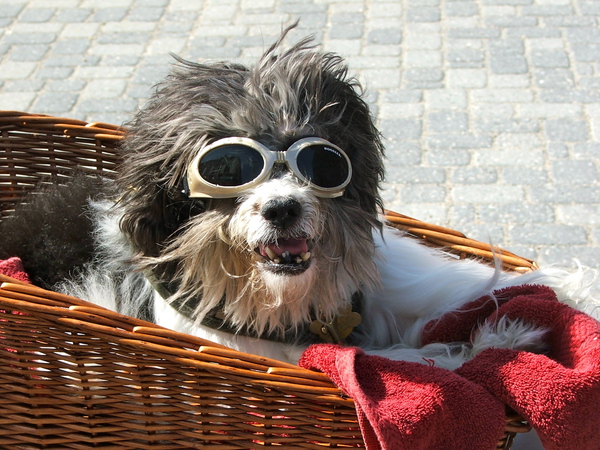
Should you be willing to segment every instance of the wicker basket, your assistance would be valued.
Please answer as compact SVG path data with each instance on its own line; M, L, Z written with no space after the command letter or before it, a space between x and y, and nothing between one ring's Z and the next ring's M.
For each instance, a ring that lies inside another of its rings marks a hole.
M0 277L0 334L3 362L0 366L0 447L26 449L147 449L204 448L227 449L247 449L270 444L293 448L364 448L353 401L342 394L325 375L273 360L239 352L210 342L115 313L84 301ZM75 169L112 177L118 160L115 150L124 133L117 126L0 110L0 218L9 215L24 196L41 182L60 182L68 179ZM536 268L535 263L500 249L467 238L459 232L388 212L387 219L393 225L434 246L441 247L460 258L471 257L491 261L493 255L500 257L507 270L528 271ZM506 431L497 448L509 448L515 433L528 432L529 426L517 415L507 413Z

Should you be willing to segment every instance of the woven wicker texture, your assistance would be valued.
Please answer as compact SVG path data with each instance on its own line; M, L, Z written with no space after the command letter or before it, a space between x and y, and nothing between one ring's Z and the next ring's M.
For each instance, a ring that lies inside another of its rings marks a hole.
M0 351L3 363L0 368L0 447L26 449L145 449L204 448L227 449L247 449L273 444L291 448L364 447L352 399L344 397L326 376L276 361L235 351L210 342L115 313L75 298L16 283L6 277L0 277L5 282L0 290ZM117 163L116 148L124 133L115 126L16 112L0 112L0 204L3 216L9 215L20 200L40 182L62 182L77 169L112 176ZM465 237L462 233L416 220L396 213L387 212L387 219L393 225L431 245L441 247L460 258L472 257L488 261L497 255L507 270L528 271L536 267L532 261ZM497 448L509 448L514 433L528 431L529 427L517 416L507 414L506 433Z
M2 358L4 363L0 369L0 401L2 405L0 444L1 448L30 444L35 448L107 448L158 449L189 448L248 449L260 443L280 443L295 448L317 448L324 444L348 445L361 443L353 402L344 398L325 376L282 363L233 351L206 341L123 316L73 298L32 287L5 283L0 291Z
M42 115L34 115L11 111L0 111L0 152L0 211L1 217L10 213L23 196L42 181L57 182L70 176L74 170L106 175L110 176L114 171L118 160L114 149L125 133L113 125L97 123L91 124L81 121Z

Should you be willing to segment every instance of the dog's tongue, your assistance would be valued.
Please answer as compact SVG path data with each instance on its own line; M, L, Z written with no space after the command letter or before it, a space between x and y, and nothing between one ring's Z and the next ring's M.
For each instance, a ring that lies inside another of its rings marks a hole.
M291 239L279 239L277 244L269 244L268 247L274 253L278 256L280 256L287 251L291 255L299 255L308 252L308 247L306 239L301 239L293 238ZM261 253L265 252L264 249L261 245Z

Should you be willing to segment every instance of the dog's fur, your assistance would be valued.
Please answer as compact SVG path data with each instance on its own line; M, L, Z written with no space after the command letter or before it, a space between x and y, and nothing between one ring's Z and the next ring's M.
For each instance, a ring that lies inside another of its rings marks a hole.
M350 336L350 342L378 355L421 362L433 359L441 367L454 368L486 347L499 346L537 350L542 332L522 323L502 321L497 327L483 327L473 343L420 345L422 327L429 321L498 288L523 283L545 283L561 291L565 301L573 295L565 289L570 279L557 271L538 271L518 277L470 260L456 260L383 226L380 217L382 203L378 189L383 176L383 145L357 81L348 76L346 66L338 56L318 52L307 39L282 52L282 38L251 68L229 63L197 64L180 60L146 106L128 126L127 136L121 149L124 160L115 186L107 188L104 199L91 202L97 255L85 264L82 275L63 282L60 289L112 308L243 350L295 362L306 344L305 328L316 318L329 322L360 292L363 298L360 306L363 322ZM202 147L223 137L249 137L277 151L306 136L323 137L344 150L351 160L354 175L341 198L322 199L288 173L278 172L269 180L236 199L189 199L184 184L188 165ZM275 269L255 249L288 238L306 238L311 254L309 267L298 275ZM288 227L276 226L261 213L270 202L293 200L301 205L301 215ZM227 331L210 328L200 322L216 312L223 320ZM18 232L7 221L3 234ZM21 255L26 264L37 256Z

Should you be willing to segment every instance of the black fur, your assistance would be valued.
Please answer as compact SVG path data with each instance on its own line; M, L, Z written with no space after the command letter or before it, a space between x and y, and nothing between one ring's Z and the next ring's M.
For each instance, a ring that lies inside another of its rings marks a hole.
M18 206L13 214L0 223L0 260L15 256L20 257L33 283L46 288L51 288L63 280L71 277L94 258L95 250L92 237L92 223L87 213L88 199L98 196L104 184L98 178L80 175L65 184L48 185L29 194L23 203Z

